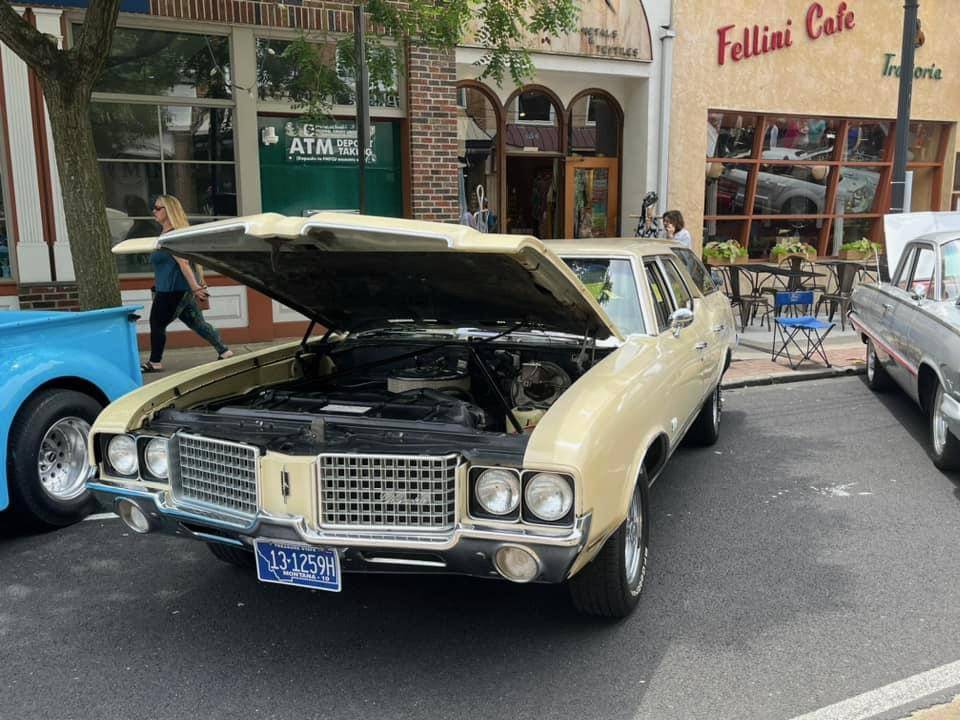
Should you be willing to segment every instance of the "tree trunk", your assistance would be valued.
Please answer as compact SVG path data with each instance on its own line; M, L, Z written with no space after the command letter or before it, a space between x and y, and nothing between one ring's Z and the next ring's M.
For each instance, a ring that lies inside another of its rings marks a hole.
M89 113L90 93L70 72L41 78L49 113L49 117L56 153L58 173L62 190L66 225L69 237L81 309L116 307L122 303L115 259L111 252L111 235L106 217L104 193L97 159Z

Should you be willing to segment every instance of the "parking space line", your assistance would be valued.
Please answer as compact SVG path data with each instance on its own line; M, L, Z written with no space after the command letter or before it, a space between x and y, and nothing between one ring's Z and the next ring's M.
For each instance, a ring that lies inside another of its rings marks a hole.
M84 521L93 521L100 520L115 519L119 517L113 512L107 512L103 513L92 514L84 518Z
M890 684L792 719L793 720L865 720L941 691L960 685L960 661L956 661Z

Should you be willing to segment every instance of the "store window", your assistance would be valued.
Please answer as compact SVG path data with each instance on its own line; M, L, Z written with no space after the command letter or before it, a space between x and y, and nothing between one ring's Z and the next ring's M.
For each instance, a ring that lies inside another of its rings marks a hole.
M203 222L238 215L233 129L235 113L232 102L229 44L227 37L124 28L118 28L105 69L97 84L91 108L91 121L105 195L106 210L113 243L129 238L155 235L159 229L150 212L155 198L162 193L176 196L181 202L191 222ZM151 273L148 255L130 255L116 258L120 273Z
M298 61L287 52L294 41L257 37L256 44L258 98L265 102L290 103L288 88L298 78ZM384 71L375 79L371 79L369 90L369 105L374 108L401 108L399 84L400 72L399 58L393 46L379 46L370 50L376 55L369 60ZM340 91L330 98L331 105L355 105L355 75L352 63L347 61L343 48L339 48L334 42L317 46L322 56L337 57L337 76L342 86Z
M568 127L568 146L570 154L589 156L597 156L616 157L619 153L621 122L618 110L610 99L601 94L587 94L580 97L573 102L570 108L570 121Z
M462 167L463 191L463 203L473 225L479 229L491 232L498 232L500 211L499 200L499 173L498 144L499 126L498 115L490 97L476 87L465 86L459 88L457 93L458 103L458 157Z
M736 239L746 246L751 257L767 257L775 244L785 240L800 240L814 247L819 255L835 254L844 243L867 238L875 242L882 242L882 220L892 172L894 122L887 120L774 115L715 110L708 113L704 216L704 241ZM908 168L914 175L913 210L937 210L940 204L944 131L943 123L910 122Z

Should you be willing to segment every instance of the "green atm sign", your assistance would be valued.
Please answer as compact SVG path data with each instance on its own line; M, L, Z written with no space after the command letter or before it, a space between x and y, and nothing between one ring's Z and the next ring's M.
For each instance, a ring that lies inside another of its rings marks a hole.
M318 210L355 210L358 206L358 146L354 121L335 121L325 125L304 123L284 117L262 115L258 119L262 211L298 216ZM366 166L367 212L374 215L401 217L403 213L402 190L402 159L399 124L391 121L376 121L371 124L371 134Z

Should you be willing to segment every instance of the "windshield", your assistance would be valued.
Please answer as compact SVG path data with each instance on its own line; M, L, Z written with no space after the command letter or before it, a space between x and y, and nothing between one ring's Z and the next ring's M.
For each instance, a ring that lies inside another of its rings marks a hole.
M616 258L569 258L562 258L590 293L594 297L623 335L636 334L645 334L645 327L633 267L629 260Z

